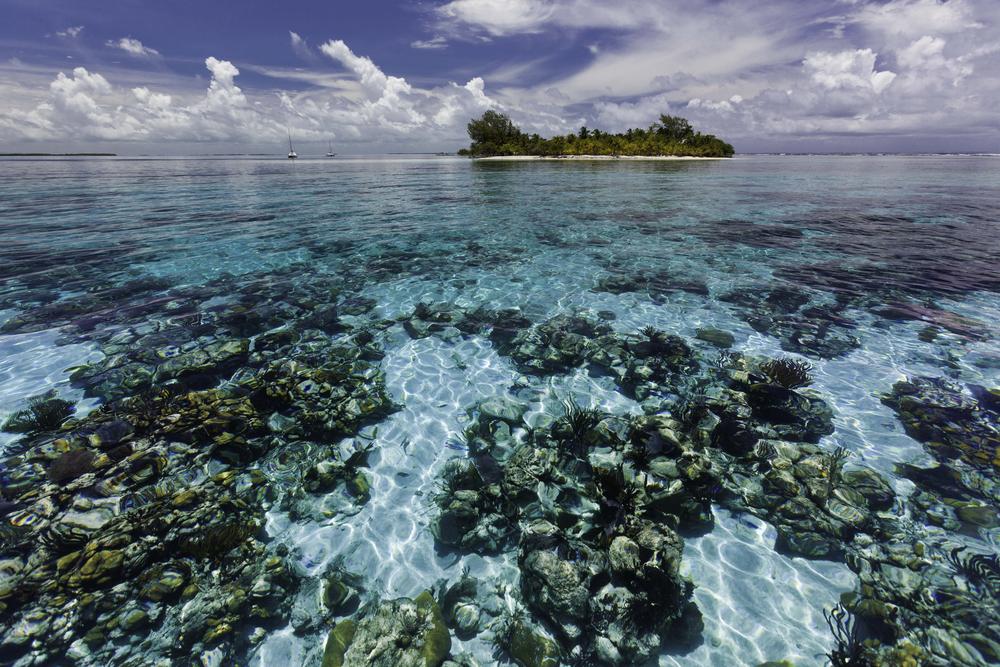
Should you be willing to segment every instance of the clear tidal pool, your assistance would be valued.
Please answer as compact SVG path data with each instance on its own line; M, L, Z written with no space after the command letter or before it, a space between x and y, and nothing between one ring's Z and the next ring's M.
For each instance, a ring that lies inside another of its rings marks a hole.
M1000 485L1000 158L969 156L742 156L711 162L478 162L449 158L1 160L0 165L0 632L0 665L452 665L660 664L665 665L979 664L1000 662Z

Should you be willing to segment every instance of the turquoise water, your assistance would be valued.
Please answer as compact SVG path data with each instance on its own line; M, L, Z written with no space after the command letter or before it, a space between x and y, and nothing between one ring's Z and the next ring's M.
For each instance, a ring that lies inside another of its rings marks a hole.
M129 457L160 447L165 462L142 496L146 508L213 475L260 470L267 491L256 497L260 531L210 566L195 554L181 557L187 583L280 554L295 580L270 602L268 621L249 621L242 606L232 630L207 640L200 625L190 653L206 664L319 664L327 633L336 621L364 611L323 611L319 587L335 566L356 575L361 606L458 581L464 568L491 592L481 614L498 616L506 593L523 605L517 542L493 551L444 548L432 530L444 464L473 455L462 436L488 398L520 403L526 426L544 430L565 412L567 401L614 415L678 414L689 385L640 396L586 362L532 374L494 334L512 314L475 327L421 313L424 307L455 313L519 311L517 331L569 313L631 336L650 326L685 339L708 366L720 351L696 334L713 328L733 335L730 351L750 358L799 359L811 364L810 393L831 407L833 430L817 443L827 453L845 447L849 467L870 467L895 491L898 528L934 567L946 567L954 544L985 555L998 553L996 464L977 467L917 440L883 399L901 379L949 378L966 397L1000 385L1000 158L965 156L747 156L707 162L478 162L448 158L350 158L330 160L172 159L0 160L0 420L49 391L75 405L71 420L46 431L1 434L5 522L42 539L42 548L5 537L0 571L23 587L33 563L85 551L63 569L83 568L87 543L116 548L104 532L126 521L133 545L144 545L129 492L102 487L102 458L75 480L54 480L50 466L97 414L161 384L176 392L235 386L271 361L258 342L275 330L315 331L316 340L277 353L299 363L331 341L358 346L358 331L370 332L378 353L364 358L369 379L380 373L393 407L322 438L301 438L272 421L258 434L262 455L192 453L219 441L196 430L178 447L172 435L134 425ZM721 500L713 504L711 529L685 532L681 573L690 578L704 627L684 646L664 642L651 661L664 665L731 665L788 659L799 665L824 664L836 641L822 614L860 584L849 557L809 558L775 548L776 530L761 513L749 518ZM57 598L7 597L0 664L150 664L166 659L197 604L182 596L134 602L110 592L173 558L159 553L77 586L60 570L38 576L104 600L100 614L59 606ZM303 491L306 476L280 456L285 448L309 467L324 446L357 447L361 441L375 443L364 473L369 497L335 488ZM980 475L955 497L901 472L899 465L933 466L936 458ZM473 636L452 635L451 654L483 664L504 663L486 621ZM166 372L166 361L237 338L249 341L248 351ZM912 638L935 660L958 660L959 650L914 628ZM980 423L993 434L975 446L997 447L996 405L981 397ZM68 512L88 515L83 536L51 538ZM558 640L559 629L528 603L532 627ZM139 609L142 621L116 621ZM106 445L80 444L110 456ZM991 659L985 648L968 662Z

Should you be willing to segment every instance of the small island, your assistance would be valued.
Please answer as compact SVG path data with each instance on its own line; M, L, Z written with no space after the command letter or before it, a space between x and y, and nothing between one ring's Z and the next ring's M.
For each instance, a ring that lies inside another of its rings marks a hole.
M507 115L490 109L479 118L468 122L467 131L472 142L469 148L460 150L457 154L476 158L499 159L558 159L565 158L588 159L661 159L728 158L735 154L733 146L713 135L697 132L685 118L661 114L658 121L645 128L635 128L617 134L581 127L578 133L545 138L537 134L527 134L517 127Z

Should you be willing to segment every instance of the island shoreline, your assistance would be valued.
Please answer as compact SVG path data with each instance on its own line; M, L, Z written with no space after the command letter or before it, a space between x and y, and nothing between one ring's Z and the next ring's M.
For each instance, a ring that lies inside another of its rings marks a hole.
M603 161L715 161L732 159L725 157L679 156L670 156L666 155L654 156L628 155L615 156L607 155L573 155L551 156L523 155L512 155L508 156L494 156L472 157L474 161Z

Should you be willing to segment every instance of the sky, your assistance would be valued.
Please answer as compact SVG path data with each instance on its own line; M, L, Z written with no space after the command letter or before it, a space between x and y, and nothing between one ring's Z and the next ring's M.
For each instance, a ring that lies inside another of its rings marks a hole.
M589 126L611 131L650 125L662 113L685 116L700 130L722 136L742 152L1000 152L1000 0L424 0L408 2L389 0L198 0L0 0L0 152L101 150L129 154L280 153L291 135L300 154L325 152L330 141L341 154L452 151L468 143L464 125L490 107L508 114L526 131L549 135Z

